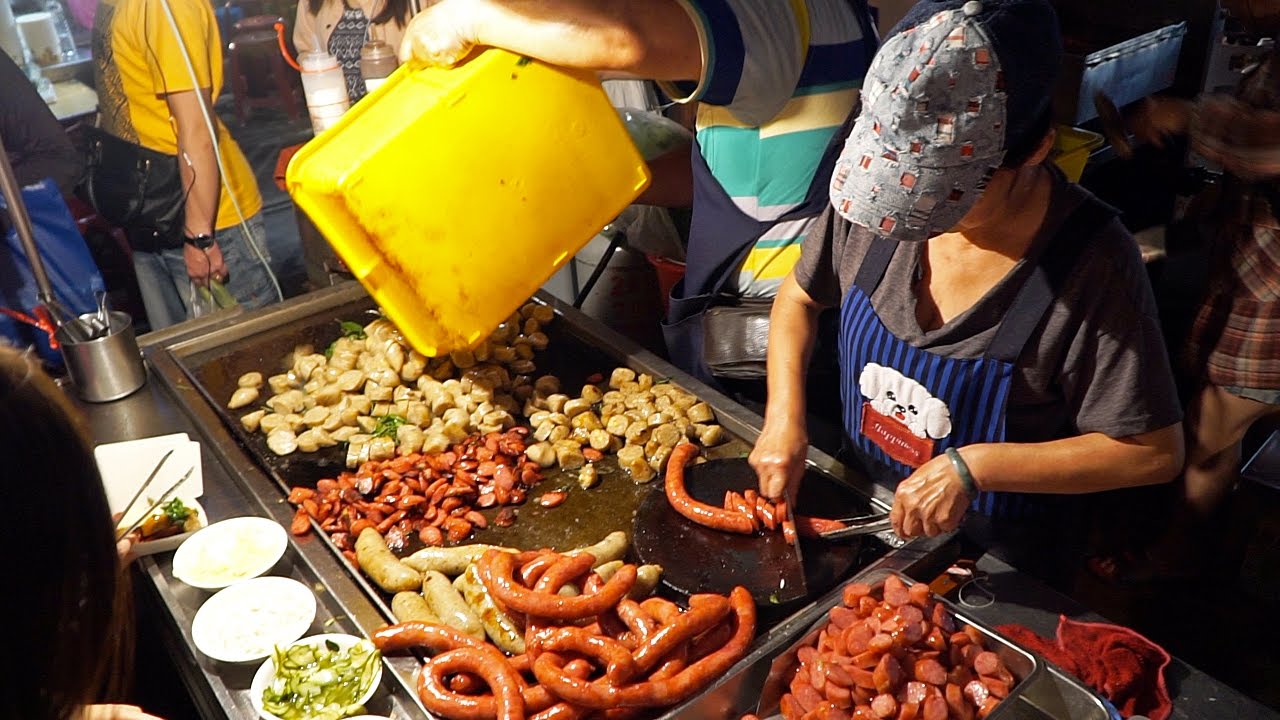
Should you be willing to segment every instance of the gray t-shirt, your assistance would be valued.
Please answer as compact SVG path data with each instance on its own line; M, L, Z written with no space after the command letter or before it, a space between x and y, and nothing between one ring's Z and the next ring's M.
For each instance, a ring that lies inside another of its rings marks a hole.
M1016 362L1007 409L1007 439L1016 442L1039 442L1096 432L1119 438L1156 430L1179 422L1182 415L1150 285L1135 240L1117 219L1093 237L1069 239L1085 243L1060 292ZM916 318L914 286L925 244L906 243L898 247L871 302L887 329L914 347L948 357L975 358L984 355L1002 319L1035 265L1026 258L972 307L934 331L922 331ZM873 237L867 229L850 224L828 207L802 245L802 255L794 271L800 286L818 303L837 307L850 289ZM1074 208L1089 194L1056 172L1049 211L1028 255L1036 258Z

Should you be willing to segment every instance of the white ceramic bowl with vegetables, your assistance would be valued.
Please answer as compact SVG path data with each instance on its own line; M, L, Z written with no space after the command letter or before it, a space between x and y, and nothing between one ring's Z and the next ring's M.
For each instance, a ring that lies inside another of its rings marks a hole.
M364 706L376 692L381 682L383 667L380 654L370 641L347 634L322 634L301 639L286 647L278 646L256 673L251 684L250 694L255 709L263 720L336 720L364 713Z

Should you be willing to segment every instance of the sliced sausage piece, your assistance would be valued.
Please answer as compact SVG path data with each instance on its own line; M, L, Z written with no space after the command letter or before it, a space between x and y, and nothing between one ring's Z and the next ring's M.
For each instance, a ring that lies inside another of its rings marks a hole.
M868 641L868 651L885 652L893 648L894 642L892 636L884 633L878 633Z
M895 698L889 694L880 694L873 699L871 706L872 710L878 718L886 719L895 717L898 712L898 704Z
M909 589L909 598L911 603L919 609L923 609L928 607L930 596L929 586L924 583L915 583Z
M971 670L961 665L952 667L948 672L948 682L957 685L963 689L972 680L976 679Z
M975 709L973 705L969 704L965 698L961 686L954 684L948 683L945 688L944 695L952 720L972 720L975 715Z
M873 677L876 690L881 693L890 693L896 690L903 680L901 666L896 657L890 654L886 654L880 660L873 672Z
M1000 701L993 697L987 699L978 710L977 715L978 718L986 718L999 705Z
M923 702L928 695L927 686L922 682L916 681L906 682L905 692L902 699L906 702L910 702L918 704Z
M792 684L792 690L798 703L806 714L816 708L823 700L821 694L808 683L802 682Z
M846 652L851 656L857 655L867 651L869 642L875 635L874 631L864 623L857 623L846 630L843 636Z
M831 623L837 628L843 630L859 620L856 611L845 607L836 606L832 608L829 614Z
M896 720L916 720L919 713L919 703L914 701L906 701L901 703L898 715Z
M924 702L922 706L922 716L923 720L948 720L948 707L944 698L939 695L930 695Z
M842 591L842 601L845 606L851 608L857 608L861 598L870 596L872 590L870 585L863 583L854 582L845 586Z
M947 673L945 668L936 660L932 659L916 660L913 669L915 679L936 686L941 686L945 684L947 680Z
M878 720L876 716L869 705L865 704L856 705L852 714L852 720Z
M853 699L851 690L848 688L843 688L828 681L826 688L826 693L827 699L841 709L848 710L853 707Z
M797 651L797 658L802 665L811 665L818 654L814 647L804 646Z
M784 720L801 720L804 713L801 710L793 695L788 693L783 696L780 701L780 711Z
M1011 689L1011 684L1000 678L984 676L980 678L980 682L985 686L991 696L1001 699L1008 697Z
M825 667L826 663L819 659L808 669L810 683L819 694L825 695L826 676Z
M985 685L980 680L973 680L963 687L963 692L966 698L976 707L981 708L986 702L991 695Z
M895 575L888 575L885 580L884 584L883 595L884 602L895 608L909 603L911 598L908 588L902 580Z
M810 714L814 720L849 720L850 715L830 701L824 701Z
M865 596L858 599L857 608L859 616L866 618L871 616L875 608L879 606L879 602L874 597Z
M927 633L923 639L926 646L937 651L942 651L947 649L947 644L946 637L942 630L937 626L933 626Z
M855 687L871 690L875 689L876 685L874 675L872 671L861 668L853 667L846 668L854 682Z
M966 625L963 630L969 637L973 644L982 645L984 640L982 632L972 625Z
M973 660L973 666L975 670L979 675L988 676L996 676L1001 668L1002 664L999 658L995 653L988 651L984 651L977 654Z
M854 683L851 673L840 664L836 662L831 662L826 664L825 669L828 686L827 691L830 696L831 685L835 685L846 689L852 687Z
M915 605L911 604L902 606L898 608L895 614L899 625L903 626L913 623L919 623L925 620L925 612ZM918 587L921 585L914 585L913 587Z

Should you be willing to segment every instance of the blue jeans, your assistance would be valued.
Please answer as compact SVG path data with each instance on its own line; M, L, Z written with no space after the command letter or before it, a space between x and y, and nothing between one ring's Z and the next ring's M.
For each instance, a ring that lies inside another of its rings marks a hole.
M150 325L153 330L177 324L193 317L189 303L191 287L182 248L157 252L133 252L133 264ZM226 288L244 309L255 309L277 301L276 291L266 269L247 241L240 224L216 232L216 240L221 250L228 273ZM265 259L270 260L266 244L264 224L260 213L248 219L246 223Z

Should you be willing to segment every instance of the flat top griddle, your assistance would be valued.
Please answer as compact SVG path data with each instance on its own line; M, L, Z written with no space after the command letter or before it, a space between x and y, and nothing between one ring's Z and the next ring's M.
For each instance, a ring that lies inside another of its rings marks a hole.
M794 561L794 551L779 531L750 536L714 530L688 520L671 507L661 486L654 487L641 502L634 525L633 546L640 561L663 566L663 584L681 597L704 592L722 592L738 584L747 588L760 607L792 606L828 589L851 571L861 555L862 539L836 543L801 539L808 593L799 595L780 585L780 564ZM686 470L686 489L695 500L719 507L728 490L739 491L758 485L757 476L743 456L691 465ZM797 498L797 514L833 517L870 513L871 505L865 498L812 468L807 468Z

